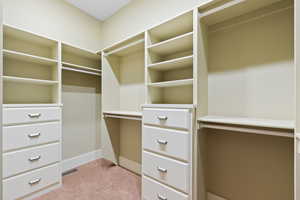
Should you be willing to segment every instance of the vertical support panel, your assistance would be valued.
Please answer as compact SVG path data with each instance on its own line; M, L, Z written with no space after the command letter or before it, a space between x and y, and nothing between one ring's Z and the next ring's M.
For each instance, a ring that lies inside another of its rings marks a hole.
M198 133L197 118L207 115L208 106L207 103L207 70L205 52L205 40L204 33L201 27L199 16L199 12L196 7L193 11L193 33L194 31L193 40L193 56L194 54L193 63L193 76L194 80L193 87L193 104L197 105L194 123L195 123L193 133L194 134L193 141L193 160L194 158L193 165L194 173L193 177L195 177L193 190L194 200L205 200L206 198L205 184L204 169L204 161L203 163L204 152L202 151L203 147L204 135L199 131Z
M102 84L101 82L102 88L102 107L101 105L103 111L112 110L119 110L120 101L119 82L119 76L118 59L113 57L110 58L106 57L104 52L102 52ZM103 117L103 114L101 114L101 149L102 147L103 158L113 162L113 163L118 164L118 160L120 148L120 124L118 119L106 118Z
M3 2L4 1L0 0L0 58L1 56L0 63L0 100L0 108L1 106L0 113L0 128L1 132L0 137L0 150L2 156L2 106L3 92L3 82L2 78L3 72L3 57L2 53L3 43L3 28L2 24L3 20L3 12L2 5L3 7ZM1 155L0 160L0 179L2 180L2 157ZM2 198L2 181L0 183L0 198Z
M300 72L299 68L300 58L300 12L299 14L300 6L300 2L297 0L295 1L294 2L294 28L295 32L294 37L295 46L294 50L295 62L295 78L296 86L295 84L296 92L296 119L295 140L294 138L295 142L294 148L295 146L294 162L295 166L294 181L294 199L296 200L300 200L300 147L300 134L299 136L300 130L300 106L299 102L300 98Z

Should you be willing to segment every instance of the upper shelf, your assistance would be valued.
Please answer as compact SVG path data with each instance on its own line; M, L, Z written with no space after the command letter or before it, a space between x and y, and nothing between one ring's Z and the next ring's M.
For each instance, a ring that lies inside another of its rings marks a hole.
M3 33L5 38L9 38L16 39L24 41L28 41L30 43L34 43L42 46L46 46L51 47L56 46L58 42L56 41L34 33L32 33L28 31L22 30L13 26L6 24L4 24L3 27Z
M152 64L148 65L148 68L151 69L159 71L165 71L175 69L183 68L188 67L192 67L193 65L193 55L190 56L182 57L166 61Z
M64 43L62 45L62 53L64 58L64 54L70 54L75 55L79 57L82 57L87 59L96 60L96 61L100 59L101 57L95 52L85 49L73 46L68 44Z
M171 38L173 38L179 35L182 35L186 33L194 31L193 30L193 13L194 12L190 11L186 13L176 17L152 28L149 30L150 36L156 38L157 41L162 41L167 40Z
M104 54L104 56L125 56L131 53L139 51L144 49L145 43L144 37L144 33L140 33L132 37L116 43L108 47L103 50Z
M140 40L135 41L124 46L116 49L104 54L106 56L114 55L117 56L125 56L131 53L136 52L140 50L144 49L144 39L140 39Z
M148 47L149 50L154 53L161 56L165 56L173 54L180 52L184 52L190 50L192 50L193 44L193 32L189 32L182 35L180 35L174 38L169 39L159 43L154 44Z
M231 130L236 131L253 133L280 136L289 137L293 137L293 131L295 126L294 121L290 120L279 120L265 119L257 118L237 117L233 117L213 116L201 117L198 121L201 123L201 127L208 128L227 130Z
M256 12L260 10L265 14L273 10L273 11L279 8L284 8L288 6L292 6L292 0L262 0L264 1L256 0L251 1L247 0L230 0L232 1L225 0L221 0L214 4L210 5L203 6L199 8L199 13L201 21L208 25L212 25L237 17L241 18L242 15L255 11Z
M90 71L101 72L101 70L99 69L97 69L89 67L79 65L66 62L62 62L63 66L70 67L78 68L79 69Z
M103 113L104 117L111 118L127 119L134 120L141 120L142 118L142 114L141 112L127 111L103 111Z
M8 58L17 60L21 60L22 61L36 63L46 65L50 65L54 64L58 62L57 60L43 57L37 56L32 55L20 52L10 50L2 49L4 58Z
M29 78L25 78L10 76L3 76L3 80L8 82L25 83L29 84L46 85L54 85L58 84L58 81L47 80L33 79Z
M192 85L193 83L193 79L185 79L181 80L167 81L161 82L149 83L148 86L153 87L160 87L162 88L167 87L175 87L188 85Z

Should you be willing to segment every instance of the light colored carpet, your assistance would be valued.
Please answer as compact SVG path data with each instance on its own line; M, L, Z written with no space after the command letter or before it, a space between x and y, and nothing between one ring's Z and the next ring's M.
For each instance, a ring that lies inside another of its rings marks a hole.
M63 186L60 188L54 191L33 200L141 200L141 177L122 168L117 166L112 165L110 162L102 159L89 163L78 168L78 171L70 174L63 177Z

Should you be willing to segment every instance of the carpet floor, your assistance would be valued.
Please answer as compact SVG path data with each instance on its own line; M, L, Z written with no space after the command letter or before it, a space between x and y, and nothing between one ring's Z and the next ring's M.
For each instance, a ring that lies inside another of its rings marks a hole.
M63 186L60 188L35 199L33 200L141 200L141 177L120 167L112 165L111 163L103 159L99 159L78 168L78 171L75 172L68 175L63 176Z

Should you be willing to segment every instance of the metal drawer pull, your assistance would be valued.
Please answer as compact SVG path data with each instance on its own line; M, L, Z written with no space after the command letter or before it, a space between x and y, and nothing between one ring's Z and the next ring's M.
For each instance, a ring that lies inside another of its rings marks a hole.
M29 138L35 138L40 136L41 135L40 131L39 133L33 133L28 135Z
M27 115L31 118L39 118L41 115L41 113L35 113L33 114L29 114Z
M157 143L165 145L168 144L168 141L164 140L157 139L157 141L156 139Z
M36 157L32 157L28 159L28 160L32 162L37 161L41 159L41 156L34 156Z
M29 181L29 184L32 185L38 184L41 180L41 178L39 178Z
M158 116L156 117L160 120L167 120L169 118L166 116Z
M160 200L167 200L167 197L165 197L159 194L157 194L157 198Z
M167 169L159 167L157 167L157 170L161 172L166 173L167 171Z

